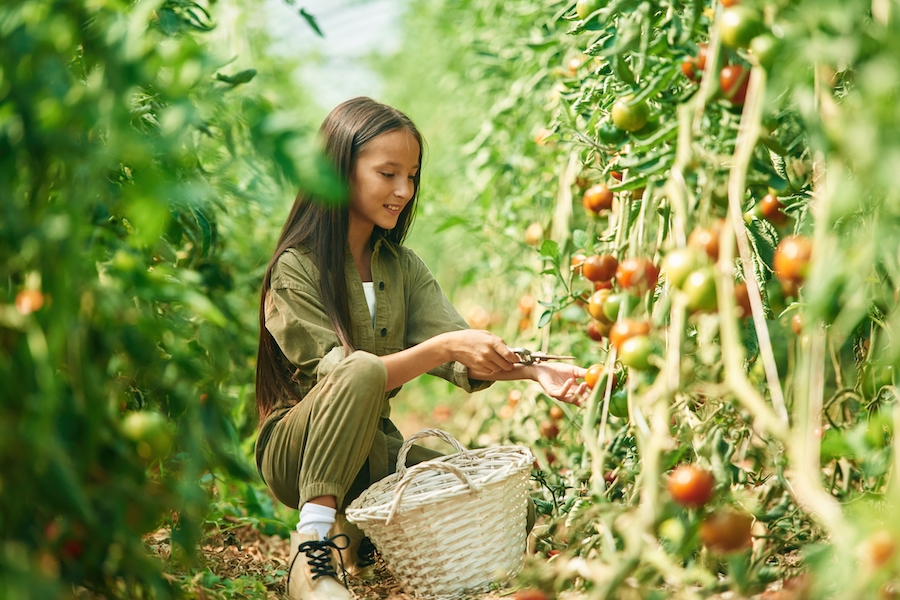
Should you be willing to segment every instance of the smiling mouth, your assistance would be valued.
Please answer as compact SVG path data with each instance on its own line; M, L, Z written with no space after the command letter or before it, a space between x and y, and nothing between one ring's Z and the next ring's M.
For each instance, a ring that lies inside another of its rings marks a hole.
M398 205L384 205L385 208L392 211L398 211L402 209L402 206Z

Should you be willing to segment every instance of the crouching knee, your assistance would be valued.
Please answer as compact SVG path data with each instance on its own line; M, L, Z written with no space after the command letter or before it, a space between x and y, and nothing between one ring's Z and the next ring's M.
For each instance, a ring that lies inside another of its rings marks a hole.
M357 350L345 358L335 367L335 371L340 370L342 374L351 377L356 385L363 388L384 390L387 380L387 372L384 364L378 356L368 352Z

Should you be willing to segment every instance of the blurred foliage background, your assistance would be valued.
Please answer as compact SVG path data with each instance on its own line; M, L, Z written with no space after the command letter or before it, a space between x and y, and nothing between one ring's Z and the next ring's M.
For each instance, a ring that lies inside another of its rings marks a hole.
M260 519L273 518L272 502L260 491L248 452L256 427L252 396L259 282L290 200L301 186L338 198L341 187L315 153L312 136L324 113L279 73L294 66L268 57L265 31L244 26L250 6L230 6L223 32L214 7L180 0L130 3L27 1L0 4L0 282L1 403L0 408L0 589L4 598L63 597L73 584L120 597L170 597L178 586L162 574L173 569L149 555L140 535L168 523L174 543L172 565L188 567L213 502L233 494L256 507Z

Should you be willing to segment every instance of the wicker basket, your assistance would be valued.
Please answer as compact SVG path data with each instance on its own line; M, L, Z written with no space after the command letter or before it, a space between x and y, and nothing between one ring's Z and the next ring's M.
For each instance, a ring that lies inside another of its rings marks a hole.
M503 580L517 573L523 564L526 541L526 514L529 486L528 479L534 458L526 447L506 446L467 451L456 439L441 430L427 429L412 436L404 442L398 455L397 472L372 485L347 508L346 517L362 529L379 550L387 566L417 597L454 598L469 592L484 590L493 582ZM458 453L423 462L406 470L406 454L415 441L435 435L453 445Z

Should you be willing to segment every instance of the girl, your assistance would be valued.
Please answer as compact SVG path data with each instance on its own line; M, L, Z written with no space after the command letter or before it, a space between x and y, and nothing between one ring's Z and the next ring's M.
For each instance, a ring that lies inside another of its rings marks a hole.
M324 151L348 186L348 203L333 206L300 192L284 226L262 285L256 391L260 425L256 448L257 466L268 487L283 504L301 509L297 532L292 532L292 559L288 583L289 598L341 600L352 596L335 578L332 548L352 557L363 535L342 520L335 529L336 514L367 487L392 472L403 437L390 420L390 401L404 383L428 371L472 393L497 380L530 379L539 382L551 397L576 404L585 396L584 369L572 365L540 363L524 366L501 339L489 332L471 330L445 297L424 263L402 244L414 216L421 175L423 139L411 120L399 111L367 98L355 98L338 105L326 118L320 130ZM409 465L438 456L435 452L414 445L408 459Z

